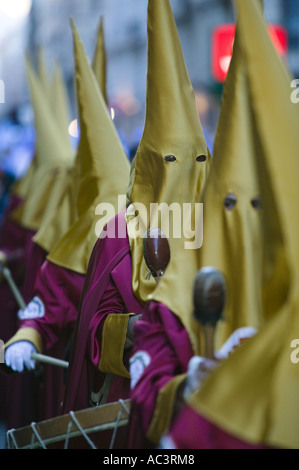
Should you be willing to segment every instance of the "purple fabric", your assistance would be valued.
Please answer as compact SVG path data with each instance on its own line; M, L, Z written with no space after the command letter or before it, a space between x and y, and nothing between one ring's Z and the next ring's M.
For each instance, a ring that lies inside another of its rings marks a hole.
M109 314L118 313L123 313L127 312L126 307L113 280L114 279L109 279L107 286L103 295L101 299L101 303L96 310L94 315L91 320L89 328L89 348L90 352L91 360L96 368L101 358L101 347L100 340L105 320Z
M145 369L140 380L136 384L131 393L132 405L131 405L130 428L128 444L131 448L149 447L153 445L145 437L149 428L150 423L154 414L158 392L176 375L187 372L188 362L194 353L187 333L179 318L172 313L165 305L151 300L147 306L141 320L136 323L134 331L135 340L131 355L138 351L144 351L148 353L151 358L151 362Z
M12 269L17 271L14 273L16 274L20 273L17 269L18 266L23 265L25 258L25 247L27 240L29 230L23 227L13 220L11 219L11 215L14 210L19 206L22 201L20 198L14 195L10 195L10 200L5 210L3 217L3 224L1 228L0 235L0 250L5 252L9 255L13 254L14 255L17 251L16 261L12 263ZM20 275L24 274L21 270Z
M24 281L22 287L22 295L26 304L31 300L34 294L34 290L35 282L39 272L39 270L45 260L48 253L43 248L36 244L33 240L33 233L28 236L25 248L25 261L26 259Z
M32 297L36 296L40 298L45 307L45 314L42 318L28 319L20 321L20 328L27 327L34 328L41 336L43 340L44 354L61 359L66 360L67 348L73 332L76 320L81 292L84 280L84 275L77 273L56 265L47 260L42 265L36 277L35 285L32 293ZM61 407L64 395L65 379L65 369L53 365L43 364L41 381L38 387L35 387L35 393L37 404L37 421L51 418L61 414Z
M40 386L40 380L34 373L24 373L22 374L12 374L1 379L5 381L5 407L7 418L7 428L15 428L22 427L38 420L40 416L38 406L38 401ZM24 237L25 244L24 245L24 268L25 274L20 279L16 274L16 268L12 268L15 262L11 265L13 278L18 281L19 287L26 304L31 299L31 295L34 285L34 280L39 268L45 257L46 252L33 243L32 239L34 232L28 230ZM14 320L14 325L10 332L8 339L13 336L19 326L19 322L17 318L18 304L12 298L14 307L11 316ZM36 247L34 251L27 249L30 247ZM11 292L7 298L7 305L12 302L8 301Z
M141 313L143 309L133 294L131 284L131 261L129 244L126 230L125 211L123 211L108 223L107 227L108 233L111 226L115 227L115 237L98 239L93 250L88 267L73 341L65 394L63 412L66 413L72 410L84 409L89 407L90 382L96 382L99 387L105 376L97 367L100 354L101 333L104 320L109 313ZM108 403L120 398L127 398L129 391L129 380L115 376L108 399ZM119 236L121 232L125 237Z
M81 293L84 281L84 275L77 273L54 264L46 260L41 267L36 278L33 295L39 297L45 307L45 315L41 318L21 320L20 327L30 327L39 332L43 339L44 350L48 352L62 338L69 338L70 334L73 330L76 322L78 307Z
M21 246L22 242L22 238L18 229L15 233L15 227L18 225L13 221L12 221L10 217L12 213L22 202L21 198L13 194L11 194L3 214L3 221L1 226L0 235L0 248L5 247L9 248L11 245L14 249L15 246Z
M6 425L8 429L21 427L26 425L36 418L36 413L35 391L33 383L34 379L31 374L23 374L25 375L14 374L8 375L0 373L0 418ZM32 236L32 232L21 226L11 219L11 215L14 209L23 201L15 195L11 195L9 202L5 210L3 224L1 227L0 242L0 250L4 251L9 258L12 258L8 265L12 276L18 288L21 290L24 281L24 277L26 257L26 252L25 248L27 240ZM2 279L0 286L0 297L1 301L0 318L0 339L5 342L11 338L17 330L18 324L17 313L19 306L6 280Z
M2 243L0 250L4 251L8 257L12 257L13 258L8 264L12 277L17 287L21 290L24 280L24 275L26 259L25 247L27 239L27 237L31 235L28 230L21 227L12 221L8 221L5 225L5 232L3 232L1 237ZM0 282L0 297L1 301L0 324L1 339L5 342L16 332L17 326L17 313L19 306L7 281L3 277Z
M249 443L241 440L224 431L197 413L192 409L186 405L181 411L174 423L168 434L174 443L177 449L267 449L268 447Z
M145 369L142 375L131 392L131 409L128 444L129 448L146 448L155 446L146 437L156 406L157 395L163 386L176 375L187 372L188 362L194 354L191 345L187 332L178 317L171 312L165 305L151 300L147 306L142 318L135 326L135 341L131 355L138 351L145 351L151 356L151 362ZM178 449L224 449L234 448L239 449L262 448L266 447L252 445L230 435L196 413L190 408L186 406L179 411L170 427L169 434L175 443Z

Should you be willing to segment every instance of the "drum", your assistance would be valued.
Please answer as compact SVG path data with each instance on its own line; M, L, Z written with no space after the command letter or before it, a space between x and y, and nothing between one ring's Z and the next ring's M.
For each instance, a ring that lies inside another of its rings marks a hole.
M124 400L121 399L116 402L110 403L96 407L73 412L43 421L37 423L33 422L29 425L18 429L11 429L7 431L7 443L8 449L69 449L74 448L79 449L84 448L101 449L126 448L126 439L131 403L130 399Z

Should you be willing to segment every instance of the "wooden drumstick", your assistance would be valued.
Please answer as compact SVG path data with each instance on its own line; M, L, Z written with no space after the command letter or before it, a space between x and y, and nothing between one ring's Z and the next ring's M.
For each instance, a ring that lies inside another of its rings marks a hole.
M143 243L143 252L146 264L155 280L158 283L163 275L167 267L170 260L170 249L168 240L164 233L160 229L156 228L152 228L147 230L144 236Z
M68 368L69 364L68 362L60 359L54 358L50 356L45 355L38 353L32 353L31 355L31 359L33 359L39 362L46 363L51 365L55 365L61 367Z
M26 304L12 276L10 271L8 267L3 267L2 271L4 276L8 283L12 291L19 306L22 310L26 309ZM38 362L42 362L66 368L69 366L68 362L45 355L38 353L32 353L31 358L38 361Z
M2 269L3 275L8 283L17 302L19 306L22 310L26 308L26 304L11 274L11 270L7 267L3 267Z
M214 352L214 336L217 322L221 319L223 319L223 313L226 297L226 286L225 279L221 272L213 267L208 266L200 269L197 273L194 280L193 294L194 318L202 324L205 341L205 357L211 359L215 359Z

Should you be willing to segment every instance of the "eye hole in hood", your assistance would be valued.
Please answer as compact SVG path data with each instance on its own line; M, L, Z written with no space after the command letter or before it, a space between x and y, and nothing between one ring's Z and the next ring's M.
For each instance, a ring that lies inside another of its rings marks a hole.
M176 157L173 155L166 155L164 158L164 160L168 162L172 162L176 161Z
M224 201L224 205L227 210L232 210L235 206L237 202L237 198L236 197L233 193L229 193L225 198Z
M253 197L250 202L251 202L252 207L257 210L260 210L262 207L261 201L261 197L259 196L255 196L257 197Z

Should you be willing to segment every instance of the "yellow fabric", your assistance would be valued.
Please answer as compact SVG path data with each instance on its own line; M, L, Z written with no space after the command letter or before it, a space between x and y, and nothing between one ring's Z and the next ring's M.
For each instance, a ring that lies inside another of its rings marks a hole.
M260 189L257 164L255 158L257 136L251 118L251 101L248 91L248 86L244 69L245 65L239 45L237 28L232 59L224 87L220 113L213 152L213 165L204 191L203 202L204 206L203 245L198 254L198 268L205 266L212 266L218 269L226 278L227 299L223 313L225 320L217 323L215 342L215 349L219 349L228 337L239 327L250 326L259 329L263 323L262 296L261 286L264 257L264 235L262 222L265 212L252 207L252 199L260 196ZM230 210L225 205L225 198L232 193L237 199L235 207Z
M126 339L127 329L129 318L134 314L109 314L105 320L103 329L101 351L101 356L98 367L103 373L110 373L127 378L130 378L130 374L123 364L123 358L125 341Z
M78 200L78 190L80 181L82 162L84 160L85 150L87 143L85 133L81 133L75 163L69 174L69 179L64 192L62 199L56 212L49 218L48 223L42 226L34 237L34 241L49 253L77 220L78 216L78 206L80 211L80 207L81 199ZM53 103L55 101L54 112L61 127L67 130L69 118L67 92L64 86L60 68L57 63L54 70L53 89ZM105 54L102 19L99 28L98 37L93 62L93 67L102 93L106 96L106 77ZM82 240L86 242L86 237L90 238L86 230L88 227L80 221L80 229L84 228L82 235ZM84 260L86 257L84 243L82 249ZM69 142L69 137L66 135L66 146ZM92 218L89 222L92 223Z
M28 341L32 343L36 348L39 353L43 353L43 343L42 338L35 328L25 327L19 329L14 336L13 336L5 343L4 348L5 349L9 346L19 341Z
M45 168L38 168L35 173L30 186L30 191L26 198L17 208L12 214L12 219L27 229L37 231L43 223L47 223L48 219L58 207L68 181L69 173L69 169L59 168L50 170Z
M59 241L48 254L47 259L53 263L81 274L85 274L87 270L88 264L92 249L97 239L97 224L102 225L101 218L99 221L95 215L95 209L98 203L102 202L101 196L100 196L94 200L92 205L76 220L64 236ZM109 200L113 202L113 198Z
M178 388L185 379L187 374L182 374L176 376L165 385L159 392L157 400L157 405L151 422L147 434L148 439L155 444L158 445L161 437L169 428L170 426L173 414Z
M67 90L61 68L57 61L54 65L54 71L53 76L52 87L51 91L52 95L51 103L54 115L60 131L66 149L71 153L73 152L70 137L68 130L69 125L71 120L70 115L70 107Z
M36 161L36 156L34 155L27 170L23 176L19 179L14 182L10 190L11 194L14 194L18 196L23 199L25 198L30 188L31 181L37 164Z
M101 16L98 30L97 41L92 64L95 76L97 80L105 102L108 105L108 101L106 87L106 77L107 73L106 68L106 56L104 38L104 32L103 19Z
M259 329L264 321L261 284L264 272L269 268L270 262L267 257L264 244L265 236L263 228L263 211L253 207L252 202L254 198L260 196L260 185L257 164L255 159L257 134L251 120L251 104L241 51L236 34L232 59L224 88L219 119L213 152L213 163L203 193L203 246L198 250L184 250L177 248L175 252L176 260L169 268L155 293L155 300L163 300L168 295L167 305L180 316L188 332L195 354L204 355L204 344L199 324L193 319L192 290L196 271L204 266L212 266L218 269L225 277L227 285L227 295L224 312L224 321L219 321L216 328L214 348L218 350L237 327L250 326ZM237 200L235 207L231 210L227 209L224 204L226 197L233 193Z
M60 241L51 251L48 256L49 260L56 264L61 265L80 273L85 273L93 247L99 234L107 222L107 218L96 216L96 208L99 203L109 204L115 214L124 208L125 204L119 205L118 195L125 195L129 178L129 161L123 149L116 130L110 116L94 74L75 26L72 21L76 70L76 87L78 96L81 136L81 150L83 156L81 160L80 179L78 193L78 219Z
M77 153L75 162L68 174L67 180L59 202L57 208L40 227L33 239L35 243L42 247L45 251L49 252L54 247L75 221L77 218L77 192L79 177L79 158ZM68 132L68 126L70 122L70 117L68 97L61 70L59 64L55 62L52 86L52 96L51 103L54 115L59 127L65 147L68 148L70 153L73 152L70 139Z
M299 253L298 244L299 230L298 207L299 202L298 189L299 167L299 116L296 107L290 100L290 84L285 68L277 54L269 37L265 22L255 1L249 0L237 0L239 32L246 61L249 88L252 102L252 112L260 150L257 156L260 171L262 194L264 201L264 211L272 215L274 210L275 224L272 236L276 239L281 237L277 260L284 258L288 276L285 280L285 271L276 270L273 277L269 276L266 284L267 296L271 291L272 301L263 303L264 314L270 318L255 337L250 339L214 372L191 401L191 406L225 430L250 442L267 444L271 446L299 449L298 423L299 419L298 391L299 387L299 370L297 362L292 362L292 341L298 337L299 325L298 311L299 307ZM281 291L285 292L288 286L288 291L282 302ZM275 205L266 205L269 201Z
M48 67L46 63L45 53L44 48L40 46L37 51L37 73L40 80L40 82L47 100L51 103L52 102L51 81L49 77Z
M38 76L44 93L49 101L50 102L52 101L52 97L50 93L50 89L51 87L48 78L47 68L45 62L44 50L40 47L37 53L37 58ZM11 192L18 195L23 198L24 198L30 188L30 184L34 171L36 167L36 157L35 155L27 171L24 176L14 183L11 189Z
M30 182L30 188L25 201L12 213L12 218L21 225L29 229L38 230L41 225L52 214L61 198L68 178L68 173L73 164L73 153L66 149L61 138L61 133L56 123L49 103L43 91L41 84L31 66L27 56L26 66L32 104L34 110L36 137L36 168Z
M80 174L79 173L78 156L76 162L69 172L64 187L63 185L60 199L56 200L54 205L52 214L48 218L39 228L33 238L34 242L40 246L49 253L56 245L75 222L78 216L77 207L77 194ZM56 191L54 187L52 191Z
M175 239L175 233L177 229L182 233L181 219L172 231L172 221L168 230L164 225L169 216L161 216L161 221L155 220L159 211L153 212L153 217L150 221L151 203L163 203L169 207L173 202L182 212L184 203L192 204L201 200L201 192L210 168L211 156L205 140L196 106L193 88L188 75L175 22L169 1L154 1L148 1L148 17L147 21L148 41L148 61L145 126L136 155L132 164L127 196L137 212L139 204L143 204L147 212L139 212L140 228L134 228L136 218L133 212L132 217L127 218L129 239L132 256L132 287L135 295L142 303L150 299L155 285L153 281L149 282L145 277L148 272L143 255L143 235L148 228L159 226L169 239L171 251L171 261L165 275L172 270L171 266L180 256L181 240ZM171 300L166 288L159 298L168 305ZM163 160L166 155L174 155L177 161L171 162ZM202 162L196 161L196 156L206 155L206 161ZM188 264L184 264L184 271L189 269ZM136 237L136 229L142 232ZM180 302L185 303L184 294Z

